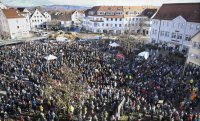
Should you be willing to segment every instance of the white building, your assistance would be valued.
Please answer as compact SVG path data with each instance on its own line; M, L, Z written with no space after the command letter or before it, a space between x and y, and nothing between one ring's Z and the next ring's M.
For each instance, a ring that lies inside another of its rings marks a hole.
M199 9L200 3L178 3L176 4L163 4L156 14L153 18L152 20L151 33L151 41L154 43L160 43L177 49L178 50L183 50L187 53L188 48L191 44L191 37L197 33L200 29L200 20L199 16L200 12Z
M73 22L72 21L72 14L75 12L73 11L56 11L51 13L52 21L51 19L52 22L55 21L59 23L57 26L53 26L50 28L55 29L53 28L62 29L60 28L64 29L62 28L67 29L69 30L72 26Z
M0 1L0 9L7 9L7 6L5 5Z
M77 11L72 12L71 17L71 19L74 25L77 26L81 26L84 18L85 16L85 15L84 11L79 11L75 10Z
M192 65L199 66L200 68L200 30L198 33L193 36L191 40L192 44L193 45L189 47L188 58L187 59L187 63Z
M128 33L132 33L132 34L136 33L140 33L144 30L141 29L141 25L146 21L148 17L146 16L140 16L143 11L149 7L137 6L97 6L85 11L86 16L84 19L83 25L84 29L92 32L103 33L117 34ZM149 8L153 8L152 6Z
M46 27L45 23L49 21L51 21L51 15L49 13L45 12L43 13L41 12L37 9L35 9L35 10L31 16L30 17L31 28L41 28Z
M30 24L28 19L19 11L15 9L3 9L1 10L0 11L0 35L4 38L13 38L11 39L26 37L29 35L30 28Z

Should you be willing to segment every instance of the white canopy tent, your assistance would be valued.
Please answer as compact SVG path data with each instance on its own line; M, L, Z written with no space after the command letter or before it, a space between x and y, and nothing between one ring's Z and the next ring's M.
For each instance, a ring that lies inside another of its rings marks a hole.
M138 56L144 57L146 59L148 59L149 55L149 52L145 51L138 54Z
M56 37L56 41L59 42L67 42L67 38L65 37Z
M53 55L49 54L51 55L49 55L45 57L44 58L48 61L57 59L57 57Z
M110 44L109 45L109 46L114 47L116 47L121 46L115 42Z
M58 58L57 57L53 55L49 54L51 55L49 55L45 57L43 57L47 60L48 66L48 71L50 75L49 62L50 60L54 60Z

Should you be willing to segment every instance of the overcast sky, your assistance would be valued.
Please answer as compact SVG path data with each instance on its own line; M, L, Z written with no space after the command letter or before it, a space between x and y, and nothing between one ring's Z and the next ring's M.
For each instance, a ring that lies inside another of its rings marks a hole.
M5 4L9 5L20 6L31 6L48 5L70 5L87 6L105 5L138 5L154 5L158 6L163 4L164 3L178 3L195 2L200 2L200 0L0 0L1 1Z

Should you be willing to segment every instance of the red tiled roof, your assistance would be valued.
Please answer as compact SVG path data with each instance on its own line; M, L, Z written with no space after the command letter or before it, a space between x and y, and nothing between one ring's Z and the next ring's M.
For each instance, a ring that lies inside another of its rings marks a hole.
M171 20L172 20L178 16L181 16L189 22L195 22L200 23L200 3L176 3L174 4L163 4L156 14L153 18L154 19Z
M8 18L24 18L23 14L22 16L21 13L21 12L15 9L2 9L3 12L6 17L6 18L10 19Z
M85 15L88 16L90 11L94 12L93 13L93 14L89 16L97 16L97 13L98 11L109 12L114 12L118 11L123 12L123 15L116 15L117 17L115 18L120 18L126 16L130 16L126 14L130 13L128 12L132 13L134 12L139 13L137 12L141 13L144 9L149 8L156 8L153 6L94 6L96 7L92 7L92 8L85 11ZM115 15L110 15L112 16L108 15L98 15L98 16L111 17L115 17Z

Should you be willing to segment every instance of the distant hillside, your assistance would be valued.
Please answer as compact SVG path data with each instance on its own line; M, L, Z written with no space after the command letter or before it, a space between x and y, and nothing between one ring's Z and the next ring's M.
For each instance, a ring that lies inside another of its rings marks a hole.
M11 8L12 7L12 8L23 7L27 8L31 10L35 8L38 8L45 11L60 10L83 10L88 9L91 7L80 6L66 5L47 5L49 6L44 5L42 6L35 6L29 7L21 6L7 6Z
M47 11L56 10L82 10L87 9L90 7L78 6L64 5L53 5L49 6L42 6L40 7Z

